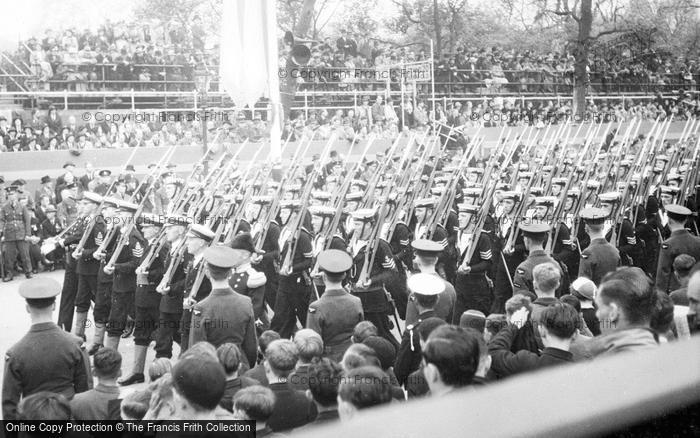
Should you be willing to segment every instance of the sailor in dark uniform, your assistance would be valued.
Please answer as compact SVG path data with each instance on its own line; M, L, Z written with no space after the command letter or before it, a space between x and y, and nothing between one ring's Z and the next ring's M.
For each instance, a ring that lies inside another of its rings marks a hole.
M376 211L372 209L361 209L352 213L354 228L350 245L353 258L353 268L351 274L352 294L360 298L362 302L365 319L371 322L377 327L379 335L396 344L396 340L391 332L392 327L388 315L393 314L393 306L389 299L389 295L385 288L386 284L394 278L397 272L394 258L389 244L381 238L378 242L368 241L376 224ZM361 278L366 260L374 259L374 264L368 269L367 278ZM370 251L376 249L376 253L372 255Z
M264 274L266 279L265 288L265 305L273 309L275 304L277 289L279 285L279 262L280 248L279 244L281 228L275 217L271 218L267 224L262 223L272 203L273 197L265 195L266 196L255 196L251 198L251 202L246 206L246 214L249 221L252 225L251 230L251 235L261 254L256 253L252 254L252 262L256 270L260 271ZM263 230L266 230L263 242Z
M446 270L446 265L456 264L453 255L449 254L448 247L448 234L445 228L442 224L438 224L434 225L434 231L432 230L433 224L429 223L433 214L437 201L433 198L423 198L415 201L414 219L409 223L409 228L413 234L414 240L427 238L440 243L443 247L443 251L438 262L438 271L442 277L447 279L447 274L451 272L449 266Z
M282 338L290 338L295 330L297 318L305 326L312 289L311 278L309 273L313 263L312 233L302 225L297 229L288 228L292 223L296 223L295 216L300 214L301 206L299 199L281 201L280 217L285 227L280 235L281 257L280 277L271 329L278 332ZM286 267L285 260L289 260Z
M334 217L337 212L336 208L328 206L316 205L311 205L308 210L311 215L311 221L314 235L313 244L314 257L316 261L316 266L318 263L318 255L326 249L335 249L347 252L347 243L343 237L338 233L332 232L335 230L329 230ZM318 272L312 271L316 299L324 293L325 285ZM326 235L330 236L330 242L326 241Z
M2 391L2 412L4 421L18 420L17 408L21 399L39 392L46 391L61 394L70 399L77 393L87 391L91 386L91 379L89 363L80 338L64 331L52 322L55 305L55 297L61 292L61 285L55 280L44 277L39 277L22 282L19 287L19 293L26 301L32 324L29 332L6 352Z
M318 267L325 285L325 292L320 298L309 305L309 312L307 318L307 327L319 333L323 339L324 351L324 356L339 363L345 351L352 343L351 339L354 328L364 317L361 300L357 297L350 294L343 288L342 284L353 265L353 260L347 252L336 249L329 249L320 253L318 257Z
M675 204L666 205L666 213L668 216L668 227L670 231L670 237L663 242L659 254L659 259L656 277L656 288L661 291L668 293L680 287L677 279L673 272L673 263L676 257L681 254L686 254L695 258L695 260L700 260L700 238L691 234L685 227L686 222L692 213L689 209L683 206Z
M189 346L190 334L192 319L192 309L195 304L208 296L211 290L211 284L208 278L199 271L204 268L203 252L212 244L215 234L211 229L204 225L198 224L192 224L189 229L186 238L187 253L191 255L185 269L185 276L181 299L183 303L183 308L181 324L181 355ZM201 282L197 288L195 284L199 276L201 278Z
M580 214L581 219L585 221L585 231L590 237L590 244L582 251L580 260L578 276L591 279L596 285L600 285L602 278L609 272L615 271L620 264L620 258L619 251L605 239L604 228L604 223L608 215L606 211L599 208L590 207L582 210Z
M605 225L605 237L609 242L617 247L620 253L621 262L626 265L632 265L638 267L642 267L643 255L641 248L637 241L634 228L631 221L626 217L622 217L620 224L618 217L611 217L617 212L616 208L620 202L620 192L609 192L598 195L601 203L601 209L605 210L609 215L607 223ZM615 241L611 241L613 234L615 230Z
M475 205L465 204L458 205L459 213L459 230L457 240L457 245L459 253L457 275L455 283L456 299L455 308L453 314L453 319L457 324L463 312L470 309L480 310L485 314L489 314L492 303L492 292L487 276L493 262L493 255L491 241L488 235L483 229L475 230L476 222L480 207ZM473 245L477 245L470 258L466 259L467 254ZM475 239L475 235L479 236Z

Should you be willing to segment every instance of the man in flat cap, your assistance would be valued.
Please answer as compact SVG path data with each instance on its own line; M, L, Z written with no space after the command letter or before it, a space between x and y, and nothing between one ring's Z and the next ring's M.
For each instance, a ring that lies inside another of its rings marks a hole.
M565 273L558 262L546 253L544 249L544 244L551 227L547 223L521 223L520 226L523 236L525 245L529 252L528 258L520 264L514 273L513 282L514 294L522 294L531 297L533 300L537 298L533 282L533 269L538 265L544 263L551 263L555 266L559 267L561 281L558 296L563 291L568 291L569 284L568 279L568 274L565 279Z
M314 330L322 336L325 356L339 363L345 351L352 343L351 339L354 328L364 317L361 300L346 291L343 284L353 264L352 258L346 252L336 249L330 249L321 252L318 257L318 266L321 273L325 287L325 292L320 298L309 305L307 320L307 328Z
M3 282L10 282L13 278L14 267L19 253L22 261L22 266L26 277L31 279L32 273L32 266L29 251L29 239L31 236L31 215L27 207L19 201L17 186L11 186L6 189L8 195L8 199L5 204L0 207L0 239L2 247L2 253L4 257L5 275Z
M233 291L230 287L228 281L231 271L240 257L236 254L236 250L225 246L213 245L203 252L205 274L211 283L212 290L210 294L192 307L192 321L190 333L190 346L203 340L217 347L226 343L232 343L238 346L244 354L248 365L255 364L257 349L257 340L252 302L250 298Z
M55 280L43 276L20 283L19 293L26 301L26 309L30 316L32 325L28 333L6 352L2 392L2 411L4 420L17 420L17 407L20 399L42 391L48 391L61 394L70 399L77 393L87 391L90 387L91 378L88 359L82 347L82 339L63 331L52 321L56 296L61 292L61 285Z
M609 272L615 271L620 264L620 256L617 248L605 239L605 234L604 223L607 217L607 212L599 208L590 207L582 210L580 216L585 224L585 230L590 238L590 244L582 251L579 266L579 271L578 276L589 278L598 286L605 275Z
M685 229L685 225L687 220L692 214L691 210L683 206L675 204L666 205L666 213L668 217L668 227L670 231L670 236L662 244L659 254L659 258L656 276L656 288L661 291L669 293L679 287L679 283L676 276L672 275L673 271L673 262L678 255L687 254L695 258L695 260L700 260L700 237L695 236Z

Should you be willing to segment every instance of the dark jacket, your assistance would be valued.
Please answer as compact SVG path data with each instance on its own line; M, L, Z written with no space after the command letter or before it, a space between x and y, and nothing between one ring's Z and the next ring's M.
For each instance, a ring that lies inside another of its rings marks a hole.
M521 350L515 353L511 352L511 345L518 331L518 327L514 325L510 325L499 332L491 341L489 346L489 350L492 360L491 368L501 377L506 377L515 374L547 367L573 362L573 356L571 352L548 347L543 350L541 355L525 350Z
M288 430L302 426L314 420L316 416L316 408L314 403L308 399L303 391L291 389L288 383L273 383L268 387L272 390L276 397L273 413L266 424L275 432Z

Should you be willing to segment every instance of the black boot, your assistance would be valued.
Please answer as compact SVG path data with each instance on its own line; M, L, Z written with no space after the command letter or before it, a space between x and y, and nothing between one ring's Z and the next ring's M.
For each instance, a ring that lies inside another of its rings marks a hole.
M124 329L121 337L125 339L130 337L133 333L135 328L135 321L131 317L127 317L127 321L125 329Z
M135 373L124 379L118 380L118 384L122 386L128 386L134 384L142 383L145 382L145 377L143 373Z

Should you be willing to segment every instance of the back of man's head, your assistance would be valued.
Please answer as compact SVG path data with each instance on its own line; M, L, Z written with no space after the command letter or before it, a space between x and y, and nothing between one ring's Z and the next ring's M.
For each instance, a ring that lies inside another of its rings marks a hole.
M276 400L274 393L268 388L259 385L255 385L239 390L234 396L232 402L234 413L239 412L248 420L263 422L267 421L273 413ZM237 419L242 419L241 415L237 415Z
M279 378L286 378L295 368L298 358L298 351L296 346L291 340L281 339L272 342L268 346L265 353L266 362L268 365L272 373Z
M110 348L101 348L94 354L93 363L95 374L98 378L105 379L112 379L118 377L121 371L122 357L118 351Z
M696 259L692 256L687 254L680 254L674 259L673 264L673 268L679 279L683 279L688 277L693 267L696 263Z
M237 345L232 343L224 343L218 347L216 351L219 362L222 366L227 376L234 374L239 370L242 355Z
M265 354L266 350L270 343L277 340L281 339L281 336L275 331L271 330L267 330L262 332L258 339L258 343L261 354Z
M670 296L664 292L658 290L656 300L650 319L650 328L660 335L665 335L670 331L674 321L674 304Z
M607 305L615 304L624 317L628 324L633 325L648 326L656 299L655 295L650 287L645 290L641 290L628 280L617 278L613 278L605 281L601 284L598 299L603 303Z
M375 336L378 334L378 330L376 326L372 322L368 321L360 321L354 328L353 332L352 339L354 343L362 343L367 337L371 336Z
M198 412L204 412L214 410L220 401L224 393L226 377L222 366L217 360L207 356L201 357L189 356L179 360L172 370L172 382L176 393L186 401L191 409Z
M549 295L553 294L560 284L561 274L558 268L552 262L547 262L535 266L532 273L535 292L538 296L543 295L549 296Z
M343 370L339 364L327 358L323 358L313 361L309 367L308 374L308 379L309 389L315 402L319 405L325 407L329 407L334 406L337 402L338 389L342 378Z
M442 319L437 317L429 317L422 321L418 328L417 328L420 341L426 342L432 332L439 327L443 326L448 324Z
M293 341L296 346L298 351L299 361L303 363L309 363L314 359L322 356L324 349L323 341L320 335L315 331L311 329L301 329L294 334L294 339Z
M507 316L509 317L515 312L520 309L524 307L531 311L531 305L532 303L530 297L522 294L515 294L510 298L506 301L505 306Z
M578 326L579 315L575 308L568 304L562 303L556 303L545 308L540 317L539 323L544 326L548 333L560 339L569 339L574 335Z
M345 377L342 381L338 390L340 399L350 404L359 410L383 404L389 403L392 399L392 392L391 388L390 377L378 367L370 366L364 366L352 370L346 373Z
M443 385L455 387L461 387L470 384L476 372L479 362L479 346L477 337L472 335L464 328L448 325L444 325L434 330L423 349L423 355L427 364L436 367Z
M352 344L344 353L341 363L346 372L356 368L372 365L381 369L381 363L374 350L365 344Z

